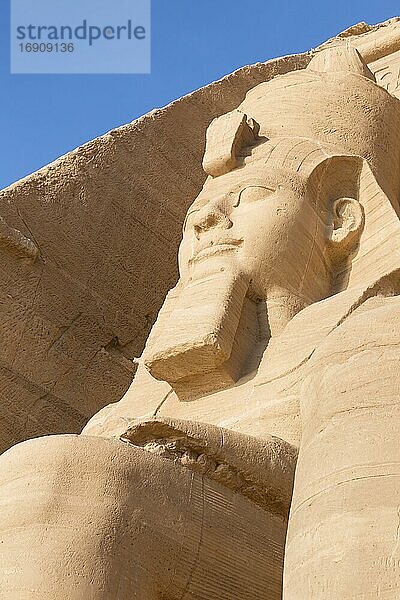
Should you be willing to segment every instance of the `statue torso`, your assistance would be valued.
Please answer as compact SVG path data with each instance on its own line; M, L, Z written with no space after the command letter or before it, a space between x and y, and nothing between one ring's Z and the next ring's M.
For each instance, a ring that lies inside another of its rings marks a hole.
M356 347L361 338L373 344L379 331L378 326L360 328L360 318L373 302L378 303L381 309L374 313L377 320L387 324L382 330L384 337L387 327L392 328L392 338L399 335L391 321L390 315L398 314L399 306L398 297L373 296L365 302L355 300L355 296L344 293L324 300L301 311L278 337L270 340L257 371L238 381L235 386L189 401L180 401L167 383L155 380L141 364L134 381L121 401L104 409L90 421L84 433L109 436L122 435L129 422L143 420L156 416L190 420L208 423L257 437L274 435L298 447L307 418L308 397L303 384L312 373L318 378L324 367L328 355L347 357L348 348ZM325 390L327 395L336 389L336 379L340 380L341 360L330 373L332 381ZM356 368L349 371L347 376L357 381L359 374ZM366 354L363 361L374 363L374 356ZM338 399L344 399L339 393Z

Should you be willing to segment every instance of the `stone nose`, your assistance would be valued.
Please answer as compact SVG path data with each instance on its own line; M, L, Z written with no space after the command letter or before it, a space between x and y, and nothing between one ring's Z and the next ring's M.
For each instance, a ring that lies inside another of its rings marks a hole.
M203 234L214 228L229 229L233 224L228 215L228 212L225 205L225 202L216 200L218 201L211 201L198 211L197 215L194 222L194 227L195 233L198 238Z

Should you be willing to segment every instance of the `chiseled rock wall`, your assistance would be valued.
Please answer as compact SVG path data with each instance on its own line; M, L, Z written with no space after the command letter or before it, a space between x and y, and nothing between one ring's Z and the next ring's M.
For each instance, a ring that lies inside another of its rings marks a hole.
M205 178L201 165L205 142L205 132L212 119L237 107L250 88L279 74L306 67L314 52L310 52L244 67L224 78L90 142L69 153L46 167L0 192L0 265L2 280L0 294L0 451L24 439L48 433L78 432L92 415L105 405L118 400L128 388L136 368L133 358L139 356L166 293L177 281L176 255L181 235L182 223L188 207L201 188ZM400 65L398 46L398 18L376 26L357 24L339 35L353 38L381 84L396 95ZM382 34L387 54L390 58L382 58Z
M78 432L90 417L103 406L120 398L130 383L136 367L131 359L139 355L166 293L177 280L176 254L181 235L182 222L189 205L201 188L205 178L201 165L207 127L213 118L235 108L250 88L278 74L306 67L310 54L301 54L245 67L222 79L84 145L30 176L0 192L0 260L2 280L0 291L0 451L26 438L49 433Z

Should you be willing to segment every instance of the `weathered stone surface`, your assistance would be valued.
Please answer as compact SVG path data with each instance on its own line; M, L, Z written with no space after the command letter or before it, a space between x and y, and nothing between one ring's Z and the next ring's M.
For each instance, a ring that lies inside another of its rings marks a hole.
M89 422L81 435L53 436L18 444L0 458L1 594L7 598L132 599L222 599L349 600L356 598L390 600L398 599L400 468L398 456L400 275L400 101L390 89L400 44L400 23L395 20L374 28L361 23L304 58L303 69L293 69L254 86L239 103L211 124L204 160L209 176L187 212L179 252L179 280L167 297L149 337L134 380L122 399L100 410ZM27 233L5 218L4 235L11 237L6 250L21 256L18 266L32 276L39 266L52 286L37 234L29 245ZM119 334L95 353L127 365ZM74 356L73 331L74 320L57 341ZM50 394L34 398L38 409L56 400ZM74 379L74 364L63 379L66 390ZM92 339L89 332L81 343L85 353ZM23 324L21 336L33 335L30 328ZM84 331L93 331L85 312ZM35 363L25 365L32 380Z
M151 326L168 290L175 284L178 276L176 257L186 210L206 179L201 165L207 127L213 118L236 107L251 87L274 76L306 65L310 57L306 54L282 58L244 68L169 105L88 143L1 192L0 259L3 279L0 324L3 333L0 360L5 376L0 375L0 450L22 440L37 435L80 430L91 416L104 405L119 399L131 382L136 366L130 361L141 354ZM15 235L40 252L32 264L32 249L26 254L15 251ZM32 390L20 403L21 388ZM44 403L34 404L37 397L53 399ZM4 241L3 228L9 232L9 242Z
M132 380L136 367L131 361L142 352L144 343L166 293L177 280L176 253L187 208L200 189L205 177L201 167L206 129L212 119L237 107L249 89L274 77L307 66L312 52L245 67L228 76L81 147L1 192L0 250L3 279L3 297L0 322L5 328L0 360L6 378L0 377L0 447L4 448L36 434L76 431L102 406L119 398ZM397 55L398 22L375 27L363 25L347 33L367 59L377 59L371 67L382 84L396 95L400 59ZM56 413L65 417L53 420L50 409L38 412L34 398L51 397ZM21 387L34 390L29 401L9 411L10 394L17 404Z

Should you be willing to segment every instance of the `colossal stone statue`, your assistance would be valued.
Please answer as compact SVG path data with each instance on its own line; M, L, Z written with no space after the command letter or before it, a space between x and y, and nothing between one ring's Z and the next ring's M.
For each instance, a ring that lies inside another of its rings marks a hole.
M306 69L289 73L252 88L239 108L213 121L208 130L203 167L209 178L187 213L179 255L180 280L168 296L150 335L134 381L122 400L99 411L80 436L56 436L24 442L2 455L0 474L2 598L185 600L237 599L334 600L398 598L400 583L400 547L399 536L400 468L397 428L399 422L400 208L400 101L379 85L359 52L346 39L329 45L314 56Z

